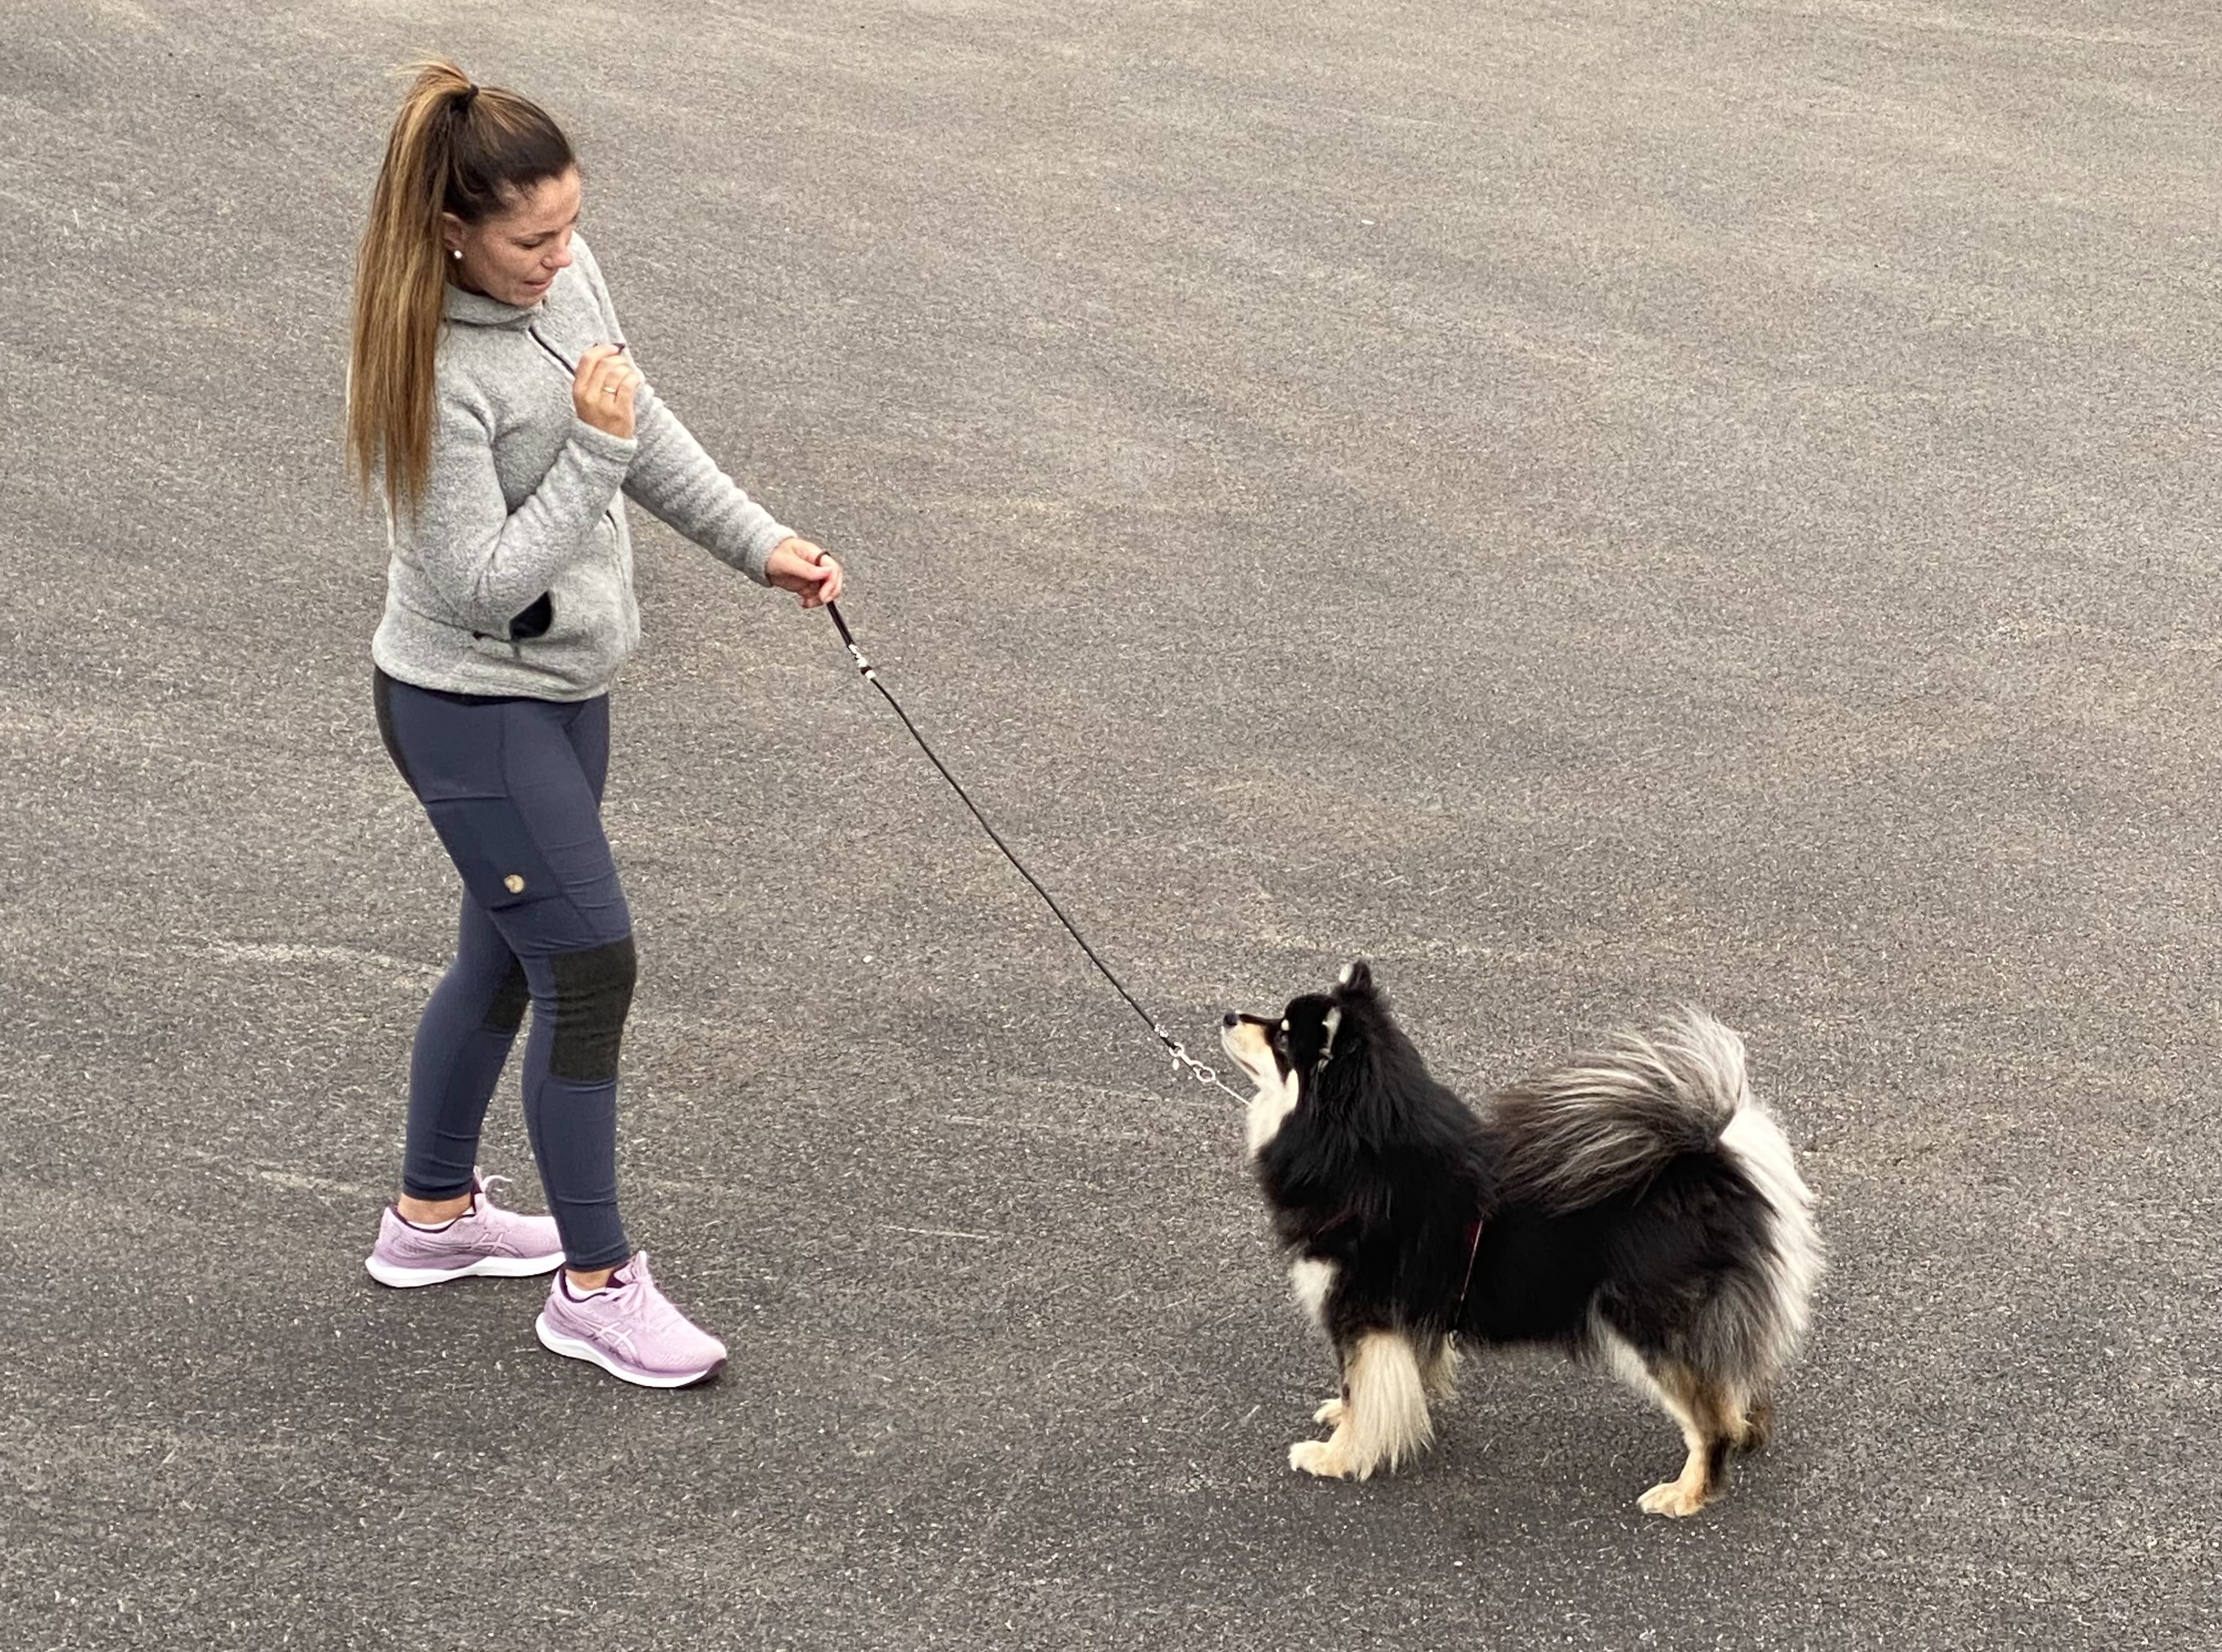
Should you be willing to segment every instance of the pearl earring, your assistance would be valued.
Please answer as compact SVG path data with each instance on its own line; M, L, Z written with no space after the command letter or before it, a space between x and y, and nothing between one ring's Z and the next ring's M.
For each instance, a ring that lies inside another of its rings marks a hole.
M462 255L461 248L450 249L450 257L459 262Z

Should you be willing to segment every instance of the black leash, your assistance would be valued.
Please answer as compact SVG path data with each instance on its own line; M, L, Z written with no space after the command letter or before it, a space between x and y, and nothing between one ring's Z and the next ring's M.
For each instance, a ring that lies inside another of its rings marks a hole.
M925 738L861 650L835 603L828 602L825 607L862 675L885 699L920 747L1001 853L1039 895L1097 970L1168 1051L1177 1071L1187 1068L1200 1083L1217 1087L1240 1103L1246 1099L1221 1083L1215 1069L1192 1058L1119 980L1047 890L1017 857Z

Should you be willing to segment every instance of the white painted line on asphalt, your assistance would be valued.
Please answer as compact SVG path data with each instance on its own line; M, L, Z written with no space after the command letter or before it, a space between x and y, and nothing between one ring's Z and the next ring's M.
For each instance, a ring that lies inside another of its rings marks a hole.
M1001 1234L985 1234L960 1231L905 1227L894 1224L882 1223L882 1228L887 1230L923 1236L942 1237L982 1241L999 1241L1008 1236Z

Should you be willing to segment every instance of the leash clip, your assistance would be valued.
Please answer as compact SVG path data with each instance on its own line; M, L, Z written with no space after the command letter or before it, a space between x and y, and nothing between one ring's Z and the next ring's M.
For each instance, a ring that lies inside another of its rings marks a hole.
M1166 1047L1173 1065L1176 1078L1184 1068L1201 1084L1218 1089L1239 1102L1245 1099L1221 1082L1216 1069L1195 1058L1187 1052L1183 1043L1175 1040L1161 1027L1152 1022L1152 1030Z

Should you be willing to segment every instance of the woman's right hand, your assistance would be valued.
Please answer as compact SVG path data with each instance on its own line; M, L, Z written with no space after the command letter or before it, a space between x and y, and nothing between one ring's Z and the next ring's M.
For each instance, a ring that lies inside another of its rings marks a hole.
M599 344L589 349L581 355L573 386L574 406L579 419L612 436L631 440L635 435L635 395L643 380L623 345Z

